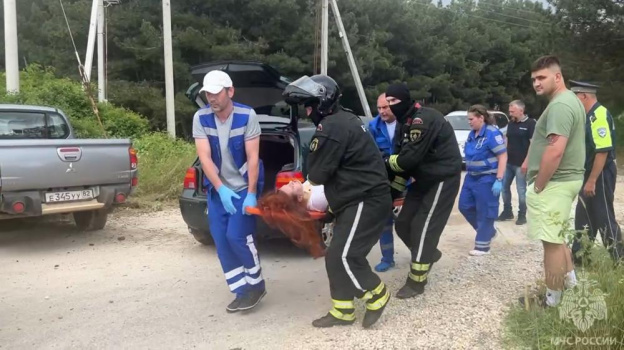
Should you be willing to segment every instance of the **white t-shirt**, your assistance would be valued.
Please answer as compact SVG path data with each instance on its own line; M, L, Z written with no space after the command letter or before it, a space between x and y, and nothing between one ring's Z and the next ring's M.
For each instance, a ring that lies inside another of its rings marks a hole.
M396 126L396 120L392 121L394 122L389 123L385 123L390 137L390 141L392 142L394 137Z
M309 192L310 196L307 205L307 209L310 210L323 212L327 211L328 203L326 197L324 193L324 185L317 185L315 186L310 184L309 181L303 182L304 191Z

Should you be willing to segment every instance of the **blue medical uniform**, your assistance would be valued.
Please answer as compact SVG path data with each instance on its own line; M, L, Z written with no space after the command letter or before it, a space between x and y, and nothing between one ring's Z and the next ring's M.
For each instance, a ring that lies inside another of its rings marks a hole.
M394 134L390 135L386 124L379 115L369 122L369 131L381 152L386 156L389 156L393 154L393 142ZM382 261L391 264L394 262L393 225L394 219L392 215L388 218L380 239L380 244L382 255Z
M204 174L203 184L208 194L208 217L210 229L225 276L226 281L232 293L243 295L251 288L265 289L265 284L262 274L259 258L254 239L256 226L256 217L252 215L244 215L243 203L247 195L247 188L237 192L240 199L232 198L232 202L236 208L236 213L230 215L225 209L217 191ZM229 137L227 150L221 150L214 112L209 107L199 111L199 120L208 138L211 150L211 158L217 168L221 170L222 158L222 152L229 151L239 172L248 184L247 161L245 147L245 131L252 108L238 103L234 103L233 118ZM258 195L262 192L264 184L264 170L262 160L260 160L257 190Z
M498 161L497 156L506 152L504 137L498 128L487 124L479 132L471 131L465 144L466 173L458 204L460 212L477 232L475 243L475 250L489 251L491 241L495 234L494 223L498 216L499 202L499 196L495 196L492 190L498 170Z

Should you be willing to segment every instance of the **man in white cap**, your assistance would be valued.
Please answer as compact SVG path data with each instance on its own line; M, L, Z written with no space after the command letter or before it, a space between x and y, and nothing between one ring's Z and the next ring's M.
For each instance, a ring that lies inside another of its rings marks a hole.
M258 193L262 192L264 181L264 171L262 162L259 158L260 126L255 112L251 107L231 101L235 90L228 74L219 70L213 70L205 75L200 93L210 105L197 111L193 120L193 133L197 151L203 170L203 187L207 190L209 226L225 276L226 281L232 293L236 294L236 298L225 308L229 312L253 309L267 293L255 244L256 218L252 215L247 215L244 208L256 206Z

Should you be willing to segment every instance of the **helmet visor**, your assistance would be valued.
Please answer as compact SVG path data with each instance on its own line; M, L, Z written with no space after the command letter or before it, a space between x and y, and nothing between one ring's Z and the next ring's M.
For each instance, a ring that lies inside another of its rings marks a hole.
M309 76L302 76L302 77L289 84L285 89L283 95L285 96L288 103L299 104L310 103L311 100L320 100L325 94L326 87L314 81Z

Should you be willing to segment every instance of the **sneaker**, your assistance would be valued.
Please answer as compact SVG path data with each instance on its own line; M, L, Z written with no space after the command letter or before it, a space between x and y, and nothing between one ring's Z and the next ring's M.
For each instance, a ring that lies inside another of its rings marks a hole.
M239 311L240 301L241 303L242 297L243 296L237 296L228 306L227 304L226 311L229 313L233 313Z
M261 300L266 294L266 288L261 290L251 290L241 298L241 300L238 306L238 310L249 310L253 308L258 305Z
M514 217L513 213L509 211L503 211L500 215L497 220L498 221L512 220Z
M335 326L341 326L352 325L355 321L355 319L351 320L342 320L337 318L333 316L329 313L326 314L326 315L320 318L313 321L312 324L314 327L321 328L327 328Z
M476 250L471 250L469 253L469 255L474 256L480 256L489 255L490 253L490 251L486 251L478 250L474 249Z
M385 261L381 261L380 263L375 266L375 271L380 272L385 272L389 270L391 268L395 266L395 262L394 261L390 263L389 263Z
M517 221L516 220L516 225L523 225L527 223L526 217L523 215L519 215Z

